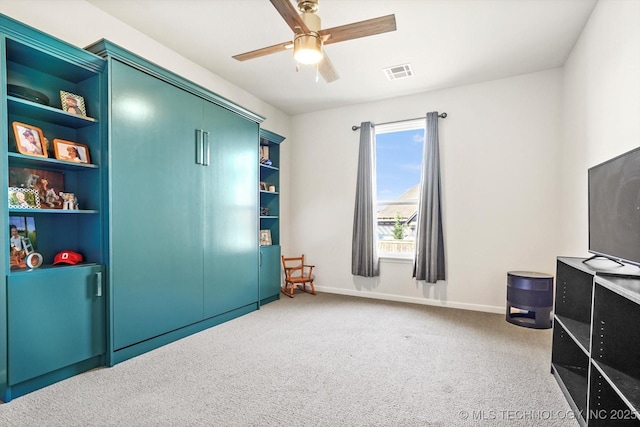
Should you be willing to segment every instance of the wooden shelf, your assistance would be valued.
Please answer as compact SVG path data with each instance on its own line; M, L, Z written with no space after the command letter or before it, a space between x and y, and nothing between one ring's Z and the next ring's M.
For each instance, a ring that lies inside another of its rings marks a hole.
M8 153L9 165L13 167L39 168L43 168L59 170L70 170L79 171L99 168L99 166L95 164L90 164L74 163L53 158L48 158L25 155L18 153Z
M7 100L13 115L27 116L35 120L51 122L55 122L60 125L75 128L79 128L94 125L98 121L93 118L69 113L63 110L22 99L12 96L8 96Z
M13 214L17 213L22 214L59 214L63 215L84 214L96 214L100 212L97 210L74 210L52 209L16 209L10 208L8 213Z
M590 346L589 344L590 340L590 325L564 316L560 316L556 315L556 319L560 321L568 332L569 333L574 336L583 349L588 355Z
M262 164L260 164L260 166L261 168L270 170L277 171L279 170L279 168L274 166Z
M640 387L638 387L640 380L604 364L593 361L594 364L610 382L623 400L636 412L640 412Z

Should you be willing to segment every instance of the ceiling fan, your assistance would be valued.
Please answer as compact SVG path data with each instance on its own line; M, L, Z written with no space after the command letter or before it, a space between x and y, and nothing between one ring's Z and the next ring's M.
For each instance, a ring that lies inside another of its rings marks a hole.
M297 0L299 14L289 0L269 0L294 32L294 40L285 42L233 56L237 61L244 61L279 52L293 48L295 58L298 63L307 64L317 64L319 72L327 83L333 82L339 78L338 74L333 65L323 50L323 46L335 43L378 34L396 30L395 14L383 16L327 29L321 29L320 17L316 13L318 9L318 0Z

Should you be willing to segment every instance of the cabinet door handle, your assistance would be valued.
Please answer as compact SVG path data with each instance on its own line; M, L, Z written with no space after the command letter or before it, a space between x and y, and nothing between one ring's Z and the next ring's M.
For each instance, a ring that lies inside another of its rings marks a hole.
M102 297L103 290L102 287L103 287L102 282L102 272L98 272L95 274L96 278L96 291L95 296L98 297Z
M262 264L262 253L260 250L259 255L259 265L261 268Z
M200 129L196 129L196 164L203 164L203 143L202 130Z
M210 163L210 132L208 131L203 131L204 149L203 159L203 163L202 164L207 167Z

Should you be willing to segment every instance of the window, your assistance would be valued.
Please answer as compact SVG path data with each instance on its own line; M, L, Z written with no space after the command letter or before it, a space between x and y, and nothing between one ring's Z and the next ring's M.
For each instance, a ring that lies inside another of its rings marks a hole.
M425 129L425 119L420 119L405 122L380 125L375 126L376 142L376 170L378 254L383 257L406 258L412 258L415 251L415 232L418 203Z

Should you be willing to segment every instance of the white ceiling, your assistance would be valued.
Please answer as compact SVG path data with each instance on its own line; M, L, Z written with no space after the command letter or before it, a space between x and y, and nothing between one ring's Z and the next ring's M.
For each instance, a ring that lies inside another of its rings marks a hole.
M321 77L317 83L315 67L303 67L298 73L290 51L242 62L231 59L233 55L290 40L293 33L268 0L87 0L92 4L255 96L291 115L485 81L559 67L563 65L598 0L318 0L323 29L394 13L396 17L397 31L329 45L325 50L340 75L340 79L327 85ZM382 68L410 62L415 74L412 78L388 81Z

